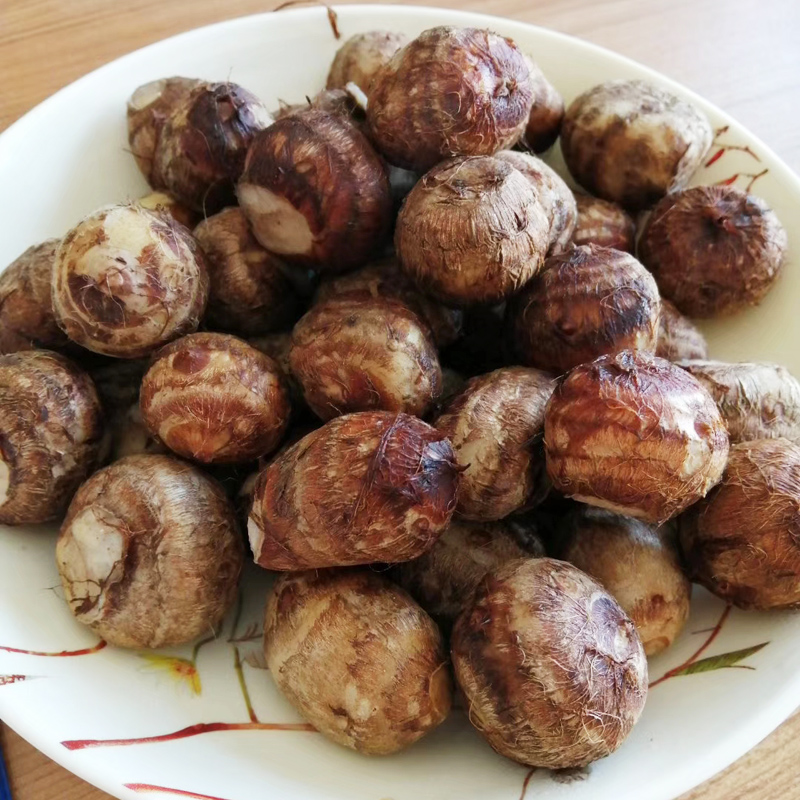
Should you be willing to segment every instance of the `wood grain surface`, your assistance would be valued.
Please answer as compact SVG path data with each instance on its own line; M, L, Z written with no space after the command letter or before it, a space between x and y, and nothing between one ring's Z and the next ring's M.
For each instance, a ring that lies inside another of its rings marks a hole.
M600 44L644 63L680 81L729 112L775 150L797 172L800 168L800 0L565 0L430 0L426 3L502 15L556 29ZM260 0L91 0L0 0L0 75L4 78L0 99L0 131L53 92L91 70L127 52L176 33L230 17L266 11L273 6ZM797 714L734 766L680 800L800 800L800 718ZM109 796L93 788L54 764L5 727L1 739L10 771L14 800L109 800Z

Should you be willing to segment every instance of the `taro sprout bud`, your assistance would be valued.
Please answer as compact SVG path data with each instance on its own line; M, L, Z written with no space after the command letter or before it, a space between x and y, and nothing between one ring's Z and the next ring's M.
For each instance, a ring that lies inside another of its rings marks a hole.
M556 88L549 82L537 65L528 59L533 89L533 104L522 136L518 144L524 149L539 153L546 151L554 144L559 135L565 112L565 108L563 98Z
M692 105L665 89L643 80L614 80L596 86L580 95L567 109L561 132L561 146L566 164L575 180L591 193L633 210L648 208L670 191L685 187L711 145L713 134L707 118Z
M587 195L576 193L577 219L572 241L575 246L592 244L631 253L635 251L636 225L633 218L620 206L614 203Z
M695 317L711 317L730 314L761 302L777 280L784 262L787 248L787 233L775 214L763 200L732 186L698 186L668 196L656 206L641 235L639 250L643 262L654 275L664 296L670 299L685 314Z
M457 620L452 637L452 656L456 679L466 697L470 721L498 753L523 764L554 769L582 767L615 751L630 733L643 709L647 692L647 661L638 635L630 618L600 585L570 564L547 558L529 558L508 563L483 577L472 602Z
M256 237L267 250L289 261L325 272L342 272L362 265L378 252L389 233L391 222L391 197L386 168L364 135L340 116L312 109L281 118L256 137L248 153L245 169L237 189L238 198Z
M457 513L464 518L484 521L499 520L515 512L530 508L541 502L549 489L541 443L545 408L556 384L551 376L538 370L521 367L507 367L471 380L449 404L435 422L436 428L452 442L458 461L464 469L458 498Z
M660 298L656 283L652 276L632 255L618 251L591 245L576 247L547 260L543 270L509 303L507 315L511 343L523 363L557 374L602 355L632 349L653 352L656 347L659 326Z
M12 525L46 522L61 517L79 485L97 465L103 436L103 416L100 402L91 379L71 362L57 354L41 349L0 356L0 523Z
M311 98L300 104L286 104L282 103L278 111L274 116L276 120L310 109L318 110L337 115L344 120L356 126L362 133L366 133L366 97L357 85L349 84L347 88L322 90Z
M232 508L219 485L199 470L184 462L162 455L141 455L126 458L94 474L75 495L57 541L56 558L67 602L75 617L112 645L134 648L158 648L186 643L203 634L213 634L235 598L243 560L243 549Z
M528 61L513 41L490 32L473 28L437 27L426 31L395 54L375 76L370 89L367 115L371 137L380 151L391 164L422 173L448 157L459 155L489 155L512 146L520 137L528 121L534 94Z
M188 228L192 228L197 223L197 215L190 209L165 192L159 191L154 191L140 198L135 203L149 210L168 214L172 219Z
M254 336L288 328L298 315L300 301L293 285L286 275L287 267L275 256L264 249L253 236L243 210L232 207L202 221L193 233L206 255L210 282L208 309L205 320L207 326L230 332Z
M162 350L143 379L140 400L142 416L148 429L176 454L205 463L236 463L250 461L272 452L278 445L288 425L290 406L279 368L273 360L236 337L214 333L200 333L185 337Z
M405 200L398 219L395 234L395 248L403 269L421 290L447 304L461 305L498 303L517 291L540 270L550 243L550 227L548 216L527 178L505 160L488 156L452 159L434 168L420 180Z
M721 479L728 455L729 443L725 424L711 396L698 380L672 363L643 352L625 351L576 367L558 384L545 413L545 444L548 472L554 488L573 499L655 523L663 523L700 499Z
M800 522L797 511L800 504L800 446L783 438L739 443L732 446L729 460L722 482L709 495L680 518L681 545L691 578L728 602L745 609L791 608L800 606Z
M408 37L404 34L395 32L376 30L351 36L338 50L330 67L326 86L327 90L343 89L351 82L355 84L368 96L371 84L376 74L392 57L397 51L408 43Z
M658 339L655 354L660 357L676 362L689 359L707 359L708 351L706 340L700 330L668 300L661 298L661 310Z
M672 524L656 527L637 520L598 509L585 508L568 516L559 537L559 557L569 562L598 581L617 601L633 622L648 656L656 655L671 645L683 629L689 616L691 585L682 568L677 546L676 527Z
M275 458L258 476L247 530L257 565L281 571L411 560L425 552L448 527L455 507L460 472L450 443L440 432L413 416L385 412L364 412L335 418Z
M452 684L441 634L429 616L403 591L379 575L368 571L323 570L281 576L275 583L266 603L264 651L269 672L289 702L321 733L336 743L368 755L385 755L404 749L444 721L451 708Z
M202 253L188 230L170 218L134 204L106 207L87 217L67 233L57 251L53 277L53 304L58 323L72 340L92 351L121 358L141 358L168 342L195 330L205 309L208 291L208 278Z

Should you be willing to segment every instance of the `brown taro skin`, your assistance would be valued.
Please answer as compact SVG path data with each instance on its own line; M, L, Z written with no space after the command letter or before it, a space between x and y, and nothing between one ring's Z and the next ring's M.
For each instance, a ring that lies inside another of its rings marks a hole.
M60 349L69 345L69 339L59 327L54 316L51 288L51 280L56 251L59 243L58 239L51 239L27 249L6 268L0 276L0 353L4 354L37 348Z
M97 393L89 376L62 356L46 350L31 350L0 356L0 523L11 525L40 523L57 519L63 515L76 489L97 465L104 433L103 413Z
M706 359L708 355L708 347L705 338L698 328L669 301L662 297L658 339L655 352L657 356L676 362L691 359Z
M205 463L237 463L251 461L272 452L278 445L288 425L290 413L289 399L278 365L268 356L234 336L215 333L198 333L184 337L161 350L143 379L140 394L140 407L146 427L176 454Z
M246 336L255 336L289 328L298 315L300 299L286 273L287 268L282 261L262 247L253 235L243 211L237 207L230 207L202 221L194 230L194 234L206 257L210 282L209 299L205 322L208 327Z
M800 446L785 439L765 439L733 444L723 480L705 499L688 510L679 520L681 545L691 578L719 597L741 608L765 610L800 607L800 520L797 510L800 505Z
M395 249L403 269L422 291L447 304L458 306L499 303L517 291L540 270L550 243L550 224L547 213L527 178L507 161L490 156L451 159L435 167L418 182L407 197L400 212L395 232Z
M265 106L251 93L234 83L225 82L198 85L179 103L162 126L154 156L153 186L167 191L190 208L205 215L213 214L235 201L234 187L243 170L248 149L256 134L269 126L273 120Z
M648 677L647 660L633 623L612 597L598 583L570 564L548 558L529 558L508 563L483 577L472 603L457 620L451 640L451 652L457 683L466 695L470 721L498 753L528 766L555 769L582 767L615 751L630 733L645 704Z
M574 245L593 244L631 253L635 252L636 224L632 216L620 206L611 202L576 192L577 220L572 239Z
M645 265L654 274L663 295L671 300L681 312L692 317L705 318L731 314L761 302L777 280L784 264L788 241L786 230L770 207L761 199L733 186L698 186L669 195L658 204L643 229L639 244L639 255Z
M450 442L435 429L413 416L385 412L363 412L336 418L307 436L273 460L260 474L255 487L248 531L256 563L267 569L282 571L375 563L394 563L413 559L429 549L447 527L455 510L460 471Z
M548 258L543 269L508 305L507 322L513 347L523 363L557 374L602 355L629 349L653 352L656 347L659 328L660 298L657 285L651 274L630 254L593 245L575 247L561 254Z
M544 424L547 471L555 489L576 500L657 524L667 521L707 494L720 480L728 457L729 441L725 424L711 396L698 380L671 362L642 352L625 351L578 366L561 379L547 407Z
M168 193L161 191L153 191L142 197L137 200L137 204L151 211L156 211L167 214L177 222L189 228L193 228L198 221L198 215L192 210L181 203Z
M732 443L762 439L784 438L800 443L800 383L782 366L766 363L730 363L703 360L679 361L679 366L688 371L706 388L715 401L726 424Z
M553 376L537 370L524 367L506 367L470 380L465 387L447 406L434 423L437 430L451 441L458 461L463 467L457 507L457 514L466 519L485 521L499 520L515 512L533 507L545 497L549 489L541 446L545 407L555 387Z
M307 97L305 103L291 104L281 102L279 108L273 117L277 120L293 114L311 109L321 110L338 116L358 128L362 133L366 133L366 98L358 87L351 84L345 89L326 89L319 92L311 98Z
M381 410L408 413L423 417L442 394L441 370L435 345L427 325L403 303L391 297L364 298L360 293L345 293L316 304L294 327L289 358L292 375L302 385L305 402L323 420L358 411Z
M700 164L711 144L713 135L709 121L699 110L681 98L648 81L617 79L592 87L574 100L566 112L561 131L561 147L568 169L577 182L592 194L619 204L629 210L649 208L670 191L684 187Z
M568 515L559 533L558 552L560 558L569 562L599 582L617 601L633 622L640 637L647 656L657 655L671 645L683 629L689 617L691 590L691 583L684 573L678 548L676 526L672 523L659 527L597 508L585 508Z
M94 474L75 494L57 540L56 559L68 606L77 619L112 645L130 648L157 648L189 642L203 634L213 634L236 597L244 555L233 508L218 483L188 463L163 455L131 455Z
M403 33L380 30L374 30L352 36L338 49L330 68L326 84L327 90L344 89L349 82L355 83L368 97L372 82L376 74L392 57L400 49L408 43L408 37Z
M268 670L286 698L318 731L336 743L368 755L387 755L408 747L446 719L452 705L452 684L442 637L434 622L404 591L380 575L364 570L326 570L280 575L268 596L265 617L264 650Z
M429 29L396 53L375 76L369 91L368 122L371 138L390 164L423 173L447 158L460 155L489 155L512 146L519 139L527 124L534 97L530 69L527 59L513 41L486 30L442 26Z
M169 217L132 204L105 207L86 217L67 233L57 250L52 283L53 304L58 324L73 341L94 352L121 358L142 358L170 341L196 329L205 310L208 294L208 277L203 254L188 230Z
M565 113L565 107L563 98L556 88L547 80L540 68L529 60L533 90L533 102L526 126L518 145L535 153L541 153L549 149L555 142L559 135Z

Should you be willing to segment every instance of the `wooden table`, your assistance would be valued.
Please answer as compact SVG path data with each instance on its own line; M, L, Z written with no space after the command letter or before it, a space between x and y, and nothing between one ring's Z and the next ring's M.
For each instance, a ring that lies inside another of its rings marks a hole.
M649 65L682 82L725 109L767 143L794 169L800 173L800 47L800 3L796 0L617 0L432 0L428 3L504 15L553 28L596 42ZM0 131L60 87L124 53L178 32L229 17L268 10L271 4L256 0L128 0L124 3L105 0L0 0L0 73L3 77ZM800 714L790 720L745 758L681 800L800 800ZM41 755L10 730L3 729L2 743L9 764L15 800L108 800L108 796L77 779Z

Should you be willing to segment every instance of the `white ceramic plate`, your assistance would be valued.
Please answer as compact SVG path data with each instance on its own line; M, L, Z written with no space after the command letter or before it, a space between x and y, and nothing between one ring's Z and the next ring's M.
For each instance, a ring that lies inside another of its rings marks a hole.
M667 800L694 786L739 757L785 719L800 702L800 675L794 666L800 635L800 615L732 613L726 620L722 603L697 590L690 623L676 647L650 663L653 680L693 658L696 666L653 687L641 721L621 750L569 784L543 771L533 773L494 754L457 711L441 729L401 755L367 760L298 727L299 718L275 690L267 673L252 665L267 577L253 568L244 585L244 608L235 630L233 615L218 638L193 654L191 647L174 649L157 657L105 648L71 618L61 596L53 555L53 530L0 530L0 716L38 748L74 772L119 798L184 797L250 800L257 797L302 800L496 800L569 798L573 800ZM126 149L124 101L139 83L173 74L238 81L272 105L279 99L298 100L321 87L336 46L324 9L310 8L243 18L184 34L135 52L77 81L32 111L0 137L0 264L8 263L30 244L62 233L96 206L140 196L147 189ZM532 54L568 101L585 88L608 78L641 77L659 82L697 104L721 132L711 153L724 152L695 177L699 184L732 179L764 196L789 228L800 216L800 181L768 148L722 112L666 78L610 52L566 36L509 20L428 8L351 6L337 10L343 36L379 27L415 34L437 24L486 26L511 37ZM761 307L726 323L707 326L712 354L726 359L776 359L800 375L800 314L800 266L795 238L782 282ZM748 145L752 154L727 147Z

